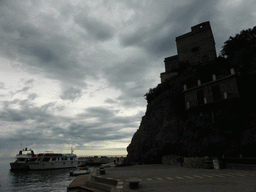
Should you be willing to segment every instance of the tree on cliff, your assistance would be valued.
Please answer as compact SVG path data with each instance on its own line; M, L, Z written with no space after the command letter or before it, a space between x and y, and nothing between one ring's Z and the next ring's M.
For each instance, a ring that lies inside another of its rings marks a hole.
M228 40L226 41L225 42L223 48L222 46L221 55L227 58L231 57L235 54L234 53L243 49L246 49L256 45L256 26L252 29L243 30L239 33L241 34L237 34L233 37L230 36Z

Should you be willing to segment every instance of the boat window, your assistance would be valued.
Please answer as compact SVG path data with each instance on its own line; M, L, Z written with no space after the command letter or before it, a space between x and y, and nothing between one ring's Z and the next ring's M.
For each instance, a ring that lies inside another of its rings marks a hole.
M49 158L45 158L41 161L46 162L47 162L51 159Z
M31 158L31 159L29 160L33 162L37 160L37 158Z
M27 160L24 158L19 158L16 160L21 161L22 161L22 162Z
M52 158L52 161L56 161L56 158Z
M70 160L73 160L73 157L71 157Z

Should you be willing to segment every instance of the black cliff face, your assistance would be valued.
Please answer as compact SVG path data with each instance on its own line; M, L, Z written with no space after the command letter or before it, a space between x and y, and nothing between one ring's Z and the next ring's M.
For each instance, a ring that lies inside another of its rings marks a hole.
M162 84L159 84L152 95L148 96L148 104L146 113L143 117L138 130L134 135L130 144L127 148L128 153L127 160L131 163L137 162L140 163L161 163L162 157L166 155L197 156L210 156L214 157L227 156L238 156L240 155L252 157L256 156L256 66L256 57L255 53L245 64L237 59L231 61L226 59L223 64L221 60L216 60L215 69L210 68L209 71L217 70L224 71L227 67L234 67L236 71L237 85L240 96L238 99L232 99L193 109L194 110L186 110L184 99L183 85L187 82L200 78L206 69L198 68L187 68L180 72L179 75Z

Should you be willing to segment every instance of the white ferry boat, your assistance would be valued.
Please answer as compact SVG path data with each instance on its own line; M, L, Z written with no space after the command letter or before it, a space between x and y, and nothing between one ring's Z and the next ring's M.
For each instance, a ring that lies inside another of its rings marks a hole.
M82 165L82 162L78 161L78 159L76 155L72 153L70 154L51 153L41 153L37 155L37 157L36 161L32 161L28 163L29 169L34 170L54 169L69 168L77 167L81 162Z
M25 148L25 149L19 151L19 154L16 155L16 161L12 163L10 163L11 169L12 170L24 170L29 169L29 162L32 162L36 160L36 155L35 155L33 150Z

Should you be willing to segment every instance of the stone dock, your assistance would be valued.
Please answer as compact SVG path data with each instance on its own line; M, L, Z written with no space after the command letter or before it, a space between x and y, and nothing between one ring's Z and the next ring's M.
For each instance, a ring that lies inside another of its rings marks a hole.
M86 191L105 192L103 191L119 192L138 191L149 192L158 191L165 192L176 191L174 192L193 191L201 192L209 191L213 192L226 191L239 191L247 192L256 191L256 171L245 170L223 169L218 170L212 169L199 169L187 168L176 166L160 164L155 164L151 165L138 165L123 167L105 167L106 172L102 176L99 171L95 170L91 175L77 177L68 187L68 191ZM129 182L129 178L134 178L135 176L139 182L138 188L134 189L130 189ZM80 188L81 189L75 188L78 186L86 186L87 183L88 190Z

